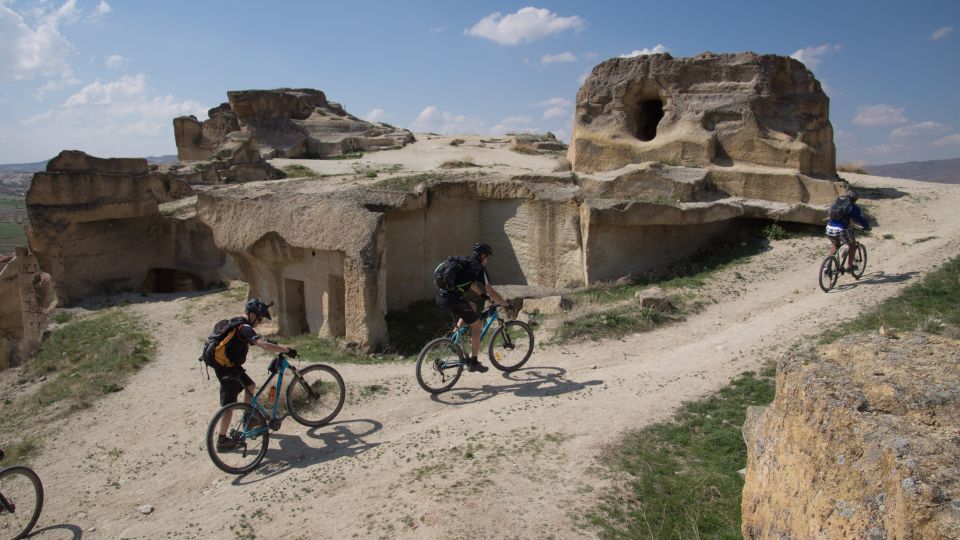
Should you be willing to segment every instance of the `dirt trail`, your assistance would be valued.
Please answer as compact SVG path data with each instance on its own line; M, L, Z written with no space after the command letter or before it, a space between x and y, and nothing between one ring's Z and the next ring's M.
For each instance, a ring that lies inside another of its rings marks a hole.
M960 251L960 187L848 175L858 185L877 187L861 200L881 224L865 243L871 253L867 273L858 283L844 276L835 291L826 295L816 287L816 270L827 246L824 238L780 240L750 264L725 271L699 292L718 301L684 322L619 340L537 349L528 369L506 376L494 370L484 374L465 374L456 389L433 400L415 385L412 362L373 367L337 365L352 393L335 424L308 430L289 419L272 439L263 467L250 475L233 478L211 465L203 446L203 434L218 401L216 381L202 381L196 360L198 345L214 322L238 310L241 303L222 294L192 297L157 297L131 307L148 322L158 344L158 359L139 373L120 391L63 424L36 464L48 491L37 538L231 538L235 537L292 538L401 537L484 538L593 537L592 531L575 527L575 513L592 505L606 481L594 466L604 446L617 441L623 431L666 418L683 402L715 391L739 373L776 358L787 347L894 294ZM258 381L265 377L266 355L249 360L248 369ZM385 390L361 394L360 389L377 384ZM137 511L145 503L155 508L148 516Z

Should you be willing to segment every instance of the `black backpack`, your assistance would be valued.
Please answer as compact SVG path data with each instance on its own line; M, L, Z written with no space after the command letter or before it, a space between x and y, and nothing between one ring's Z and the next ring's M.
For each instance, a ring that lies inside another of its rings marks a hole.
M852 211L852 203L848 197L840 197L834 202L829 211L829 216L830 220L838 222L844 222L848 220Z
M470 260L464 257L451 256L436 266L434 274L434 280L437 287L442 290L450 292L461 292L469 286L474 280L475 276L470 273Z
M220 365L215 358L216 350L221 343L231 332L243 324L248 323L247 317L239 316L228 319L224 319L217 322L214 327L212 332L208 337L203 347L199 360L209 366L215 367ZM243 361L234 363L239 366Z

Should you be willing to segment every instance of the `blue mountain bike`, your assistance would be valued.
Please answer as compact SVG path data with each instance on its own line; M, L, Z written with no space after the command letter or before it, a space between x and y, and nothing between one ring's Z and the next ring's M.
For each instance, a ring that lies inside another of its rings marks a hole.
M250 403L239 402L226 405L215 414L209 425L206 438L208 454L215 465L223 471L234 474L246 473L257 467L267 452L270 433L279 429L283 420L289 415L302 425L313 427L322 426L333 420L341 410L345 400L345 387L342 377L334 368L321 364L313 364L300 370L289 363L284 352L274 356L269 369L271 374L252 398ZM285 411L281 411L280 398L284 373L289 369L294 375L286 390L285 399ZM261 394L269 388L270 397L264 398ZM275 376L277 381L271 386Z
M435 339L426 344L419 354L416 365L416 375L418 383L424 390L432 394L441 393L453 387L462 374L467 356L464 352L467 340L470 336L470 327L464 326L457 329L447 336ZM484 323L481 334L481 342L493 326L497 325L489 342L488 351L490 361L498 369L504 372L509 372L519 369L527 362L533 352L534 340L532 329L526 323L516 320L504 321L499 315L499 305L493 304L482 313L481 319Z

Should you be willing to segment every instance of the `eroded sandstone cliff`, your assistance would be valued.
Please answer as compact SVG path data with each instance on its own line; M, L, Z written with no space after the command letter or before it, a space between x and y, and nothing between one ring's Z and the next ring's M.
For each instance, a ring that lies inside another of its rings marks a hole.
M803 350L785 356L778 369L776 398L769 407L750 409L743 431L749 455L743 497L743 535L748 539L776 538L960 539L960 342L944 337L916 333L893 339L877 335L855 335L828 346Z

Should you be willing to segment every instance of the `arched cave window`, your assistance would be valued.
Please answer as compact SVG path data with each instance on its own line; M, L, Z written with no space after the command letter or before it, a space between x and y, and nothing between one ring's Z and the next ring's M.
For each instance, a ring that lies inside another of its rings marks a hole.
M664 116L663 105L663 101L659 99L650 99L642 102L637 112L636 119L635 135L642 141L651 141L656 137L657 131L657 126Z

